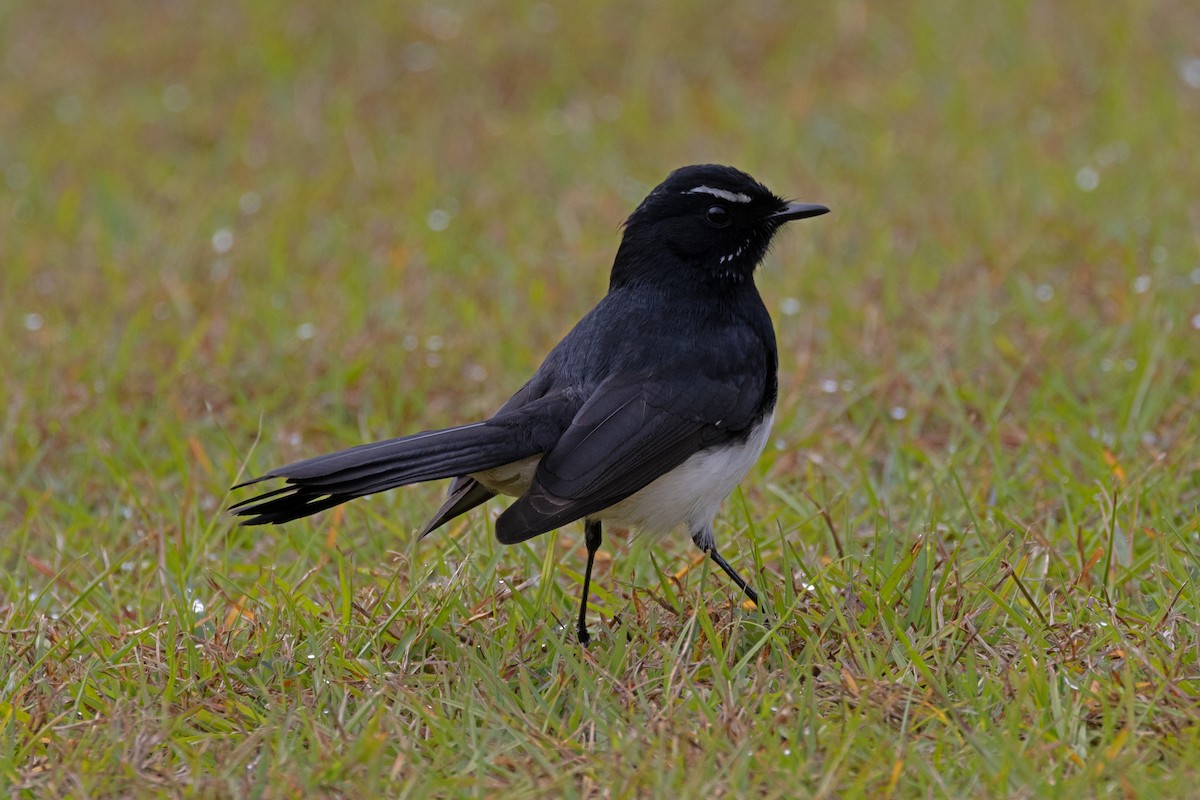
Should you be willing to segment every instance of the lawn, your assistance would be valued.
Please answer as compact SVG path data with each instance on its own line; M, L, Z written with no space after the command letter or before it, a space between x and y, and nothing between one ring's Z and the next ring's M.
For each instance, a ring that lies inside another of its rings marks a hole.
M1189 796L1200 782L1200 9L1189 2L914 2L402 3L63 3L0 2L0 781L8 797L404 796L1061 798ZM490 533L498 501L418 543L413 534L442 500L441 485L392 492L278 528L239 528L225 512L233 482L291 460L380 438L477 419L498 407L605 288L623 217L671 168L706 160L743 167L781 195L831 206L833 214L788 226L758 277L781 343L780 403L772 443L717 520L722 551L764 597L758 611L680 535L657 545L610 535L599 555L588 649L571 634L585 558L580 524L508 549Z

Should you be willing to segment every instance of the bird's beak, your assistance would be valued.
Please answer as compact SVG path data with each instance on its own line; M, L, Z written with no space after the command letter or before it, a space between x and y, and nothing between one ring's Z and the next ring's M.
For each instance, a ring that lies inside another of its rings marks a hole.
M779 210L767 217L773 221L784 222L799 219L814 217L829 213L830 209L824 205L789 202Z

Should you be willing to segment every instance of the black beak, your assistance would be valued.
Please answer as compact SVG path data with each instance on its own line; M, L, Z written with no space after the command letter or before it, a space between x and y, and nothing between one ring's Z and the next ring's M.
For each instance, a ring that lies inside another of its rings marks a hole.
M767 218L780 223L794 220L819 216L831 212L828 207L821 205L790 202L786 204L779 210Z

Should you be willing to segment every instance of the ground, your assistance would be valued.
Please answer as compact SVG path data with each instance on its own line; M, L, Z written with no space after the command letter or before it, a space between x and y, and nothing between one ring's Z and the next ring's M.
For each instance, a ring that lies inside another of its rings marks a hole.
M1200 161L1200 9L1193 3L716 3L86 3L0 4L0 786L11 796L508 796L1181 797L1200 781ZM286 461L378 438L475 419L497 407L604 289L623 217L671 168L702 160L734 164L785 196L831 206L832 215L789 226L758 277L781 344L780 405L773 442L717 520L724 555L758 587L765 608L755 610L679 536L657 544L606 536L594 585L591 648L571 636L584 559L579 525L509 549L490 536L495 504L418 543L412 534L441 500L439 485L391 493L280 528L238 528L224 511L235 481Z

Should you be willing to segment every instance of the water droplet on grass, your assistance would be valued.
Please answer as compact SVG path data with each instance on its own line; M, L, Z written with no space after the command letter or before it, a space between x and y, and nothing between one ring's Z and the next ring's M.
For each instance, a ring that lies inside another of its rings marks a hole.
M1039 284L1035 290L1035 298L1039 301L1045 303L1053 299L1054 295L1054 288L1048 284Z
M24 326L26 330L31 332L40 330L44 325L44 321L43 316L35 312L32 312L25 315L24 320Z
M906 418L908 413L905 407L896 405L892 407L889 412L889 416L896 421L900 421Z
M1098 187L1100 177L1098 172L1094 167L1088 166L1084 166L1077 171L1075 178L1076 183L1079 189L1086 192L1090 192L1094 190Z
M306 322L299 325L296 330L296 337L301 340L307 341L315 337L315 327L312 323Z
M238 202L239 208L244 214L249 215L256 213L261 207L262 203L262 199L260 194L254 191L247 191L241 195Z
M837 392L839 388L839 385L837 381L832 379L826 379L821 381L820 386L821 391L828 394L832 394Z
M462 14L457 10L443 6L439 6L430 10L425 20L426 29L436 38L443 40L453 39L460 33L462 25Z
M432 209L427 216L427 225L431 230L439 232L447 229L451 220L450 214L446 211L442 209Z
M787 316L794 316L800 311L801 305L799 301L795 298L787 297L782 300L780 304L781 312Z
M200 599L194 599L191 606L193 613L198 614L203 614L205 611L205 605Z
M217 254L225 254L232 248L234 241L233 232L227 228L222 228L214 232L211 239L211 243L214 250Z
M1137 294L1144 294L1150 289L1151 283L1151 277L1148 275L1140 275L1135 278L1132 286L1133 292Z
M1200 330L1200 314L1195 314L1191 319L1191 325L1193 329Z
M1190 57L1182 61L1179 68L1180 76L1185 83L1190 87L1196 89L1200 89L1200 58L1194 57Z

